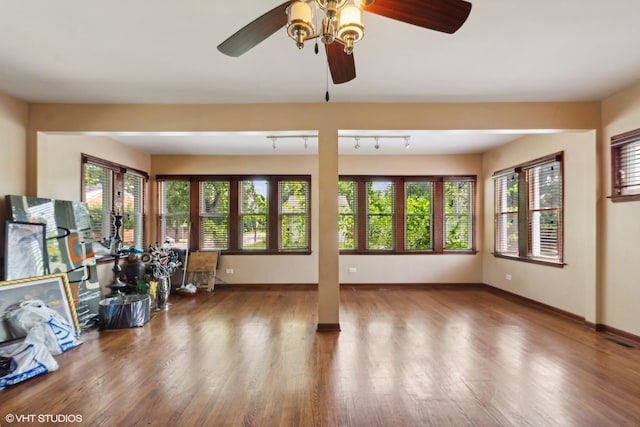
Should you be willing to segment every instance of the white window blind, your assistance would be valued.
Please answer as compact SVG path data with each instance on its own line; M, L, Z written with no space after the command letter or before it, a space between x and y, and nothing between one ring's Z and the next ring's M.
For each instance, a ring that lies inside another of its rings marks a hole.
M357 232L356 228L357 210L357 182L349 180L340 180L338 187L338 226L339 234L338 239L339 245L339 249L344 250L352 250L356 248L356 240Z
M282 180L278 182L278 203L280 232L279 241L279 250L286 251L306 249L310 248L309 241L309 202L310 198L309 189L309 182L305 181L289 180Z
M375 181L367 181L367 244L366 248L370 250L393 250L395 246L395 182L391 181Z
M563 265L563 187L562 154L560 153L526 163L509 170L494 174L494 193L495 233L494 254L545 263Z
M444 182L444 208L443 212L444 230L444 239L443 246L445 250L468 250L472 248L473 221L474 182L453 180Z
M240 182L240 203L239 210L241 238L239 240L239 248L246 250L265 250L268 246L268 186L269 182L265 180L244 180Z
M228 180L222 181L203 181L199 183L200 237L200 249L205 250L225 250L229 248L229 188L230 184Z
M429 250L433 249L433 199L434 183L431 181L406 181L404 190L405 214L405 250Z
M92 240L108 245L108 240L112 234L113 221L111 216L112 208L113 182L112 171L105 167L99 165L88 163L84 163L83 192L83 199L87 204L89 211L91 224Z
M612 197L625 197L629 196L640 195L640 129L620 135L614 136L611 140L612 180Z
M495 252L499 254L518 256L518 200L519 196L518 177L517 173L514 172L494 177L495 210Z
M528 187L528 243L528 255L535 257L558 259L561 252L561 246L560 233L562 229L562 179L560 162L554 160L531 168L526 170Z
M189 181L172 181L168 180L159 182L160 202L159 211L160 233L159 239L170 241L173 247L185 250L188 246L189 238L190 185Z

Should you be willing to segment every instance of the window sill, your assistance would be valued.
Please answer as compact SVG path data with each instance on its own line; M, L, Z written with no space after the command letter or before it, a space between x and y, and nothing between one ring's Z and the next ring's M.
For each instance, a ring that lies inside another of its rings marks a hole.
M553 261L539 258L527 257L512 256L493 253L494 257L499 258L529 263L559 268L563 268L567 264L560 261Z
M246 250L244 251L221 251L221 255L311 255L312 252L310 250L298 251L284 251L276 252L260 250L250 251Z
M632 194L628 195L624 195L610 196L608 198L614 203L625 202L640 201L640 194Z
M382 251L378 250L376 251L372 250L366 251L344 250L340 250L340 255L474 255L479 252L475 250L448 250L440 252L430 251L424 250L426 251Z

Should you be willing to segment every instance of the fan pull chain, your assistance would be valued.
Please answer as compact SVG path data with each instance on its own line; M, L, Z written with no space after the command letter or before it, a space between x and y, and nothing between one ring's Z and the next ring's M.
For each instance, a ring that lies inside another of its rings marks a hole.
M329 77L329 66L327 61L326 76L326 88L325 101L328 102L329 102L330 99L328 87Z

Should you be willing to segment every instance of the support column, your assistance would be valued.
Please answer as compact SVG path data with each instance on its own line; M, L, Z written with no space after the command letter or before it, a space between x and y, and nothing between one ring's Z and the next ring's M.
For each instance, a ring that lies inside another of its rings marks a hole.
M340 331L339 316L339 305L340 299L339 276L338 219L337 211L338 183L339 172L338 167L339 160L338 151L338 133L336 129L320 129L318 137L318 177L319 199L319 254L318 313L318 324L317 331Z

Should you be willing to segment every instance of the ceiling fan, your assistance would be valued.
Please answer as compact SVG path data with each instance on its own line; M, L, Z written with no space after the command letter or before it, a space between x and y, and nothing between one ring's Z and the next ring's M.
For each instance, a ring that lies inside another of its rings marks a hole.
M325 46L329 68L334 84L346 83L356 77L353 47L364 35L364 27L362 19L362 11L368 12L428 29L451 34L455 32L464 24L471 10L471 3L463 0L296 0L284 2L251 22L225 40L217 47L220 52L233 57L240 56L286 25L288 35L295 41L298 48L302 48L305 41L319 38ZM322 21L317 31L314 23L314 16L316 9Z

